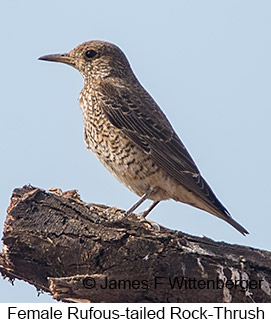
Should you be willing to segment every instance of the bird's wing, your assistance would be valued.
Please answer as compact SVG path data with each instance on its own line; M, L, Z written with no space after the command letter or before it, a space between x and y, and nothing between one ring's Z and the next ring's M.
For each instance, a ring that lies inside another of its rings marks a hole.
M142 87L138 88L134 85L130 87L119 82L115 82L103 80L99 86L99 103L112 124L121 130L140 147L166 172L189 191L191 191L213 208L225 215L230 216L228 211L218 200L210 187L201 175L198 169L190 155L162 111L151 97Z

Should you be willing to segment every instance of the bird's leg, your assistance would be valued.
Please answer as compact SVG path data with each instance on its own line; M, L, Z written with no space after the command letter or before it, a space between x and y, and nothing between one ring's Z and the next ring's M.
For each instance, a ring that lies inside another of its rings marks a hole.
M150 189L134 204L131 208L121 215L116 218L117 219L111 220L109 221L112 222L118 222L122 220L137 209L146 199L156 191L156 188L152 189ZM150 211L156 204L152 206L146 215L150 212ZM145 214L144 211L143 213Z
M146 218L151 211L157 206L160 201L155 201L150 205L148 206L146 210L139 214L142 218Z
M128 210L125 213L126 217L127 216L132 213L151 195L157 190L155 189L149 189L133 206ZM153 208L155 206L154 204ZM149 213L148 211L147 215Z
M145 223L149 225L150 227L156 231L160 231L160 226L156 223L150 220L146 219L147 215L151 212L160 201L154 201L153 203L148 206L146 210L136 215L140 218L140 222L143 223Z

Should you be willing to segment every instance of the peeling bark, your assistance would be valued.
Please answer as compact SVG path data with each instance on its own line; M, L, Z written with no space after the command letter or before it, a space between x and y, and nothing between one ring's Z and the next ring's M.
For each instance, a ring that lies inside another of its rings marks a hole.
M115 208L111 208L105 205L87 204L82 201L76 191L63 192L59 189L47 191L29 186L14 190L5 223L3 239L3 248L0 258L0 271L4 277L21 279L52 295L56 299L68 302L271 302L271 253L243 246L215 242L207 238L196 237L162 227L158 231L156 226L138 221L135 214L119 222L112 221L125 211Z

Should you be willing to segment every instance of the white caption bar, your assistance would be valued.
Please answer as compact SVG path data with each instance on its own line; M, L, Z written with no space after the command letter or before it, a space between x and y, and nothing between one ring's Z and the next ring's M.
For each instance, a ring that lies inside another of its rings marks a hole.
M26 303L22 304L16 303L0 303L1 322L44 321L50 322L85 321L91 320L96 322L106 320L107 322L114 321L118 321L123 322L128 320L133 321L142 320L147 321L184 321L189 320L214 322L221 321L235 321L250 322L252 321L271 322L271 304L247 304L226 304L216 303L218 304L181 303L161 304L137 304L133 303L129 304L117 303L95 304L84 304L72 303L68 304L56 303L51 304L45 303Z

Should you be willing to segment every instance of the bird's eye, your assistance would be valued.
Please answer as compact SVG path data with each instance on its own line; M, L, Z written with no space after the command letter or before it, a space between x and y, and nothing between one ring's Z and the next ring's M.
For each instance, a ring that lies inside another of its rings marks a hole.
M85 55L86 59L90 59L95 57L97 54L97 52L93 50L87 50L85 53Z

